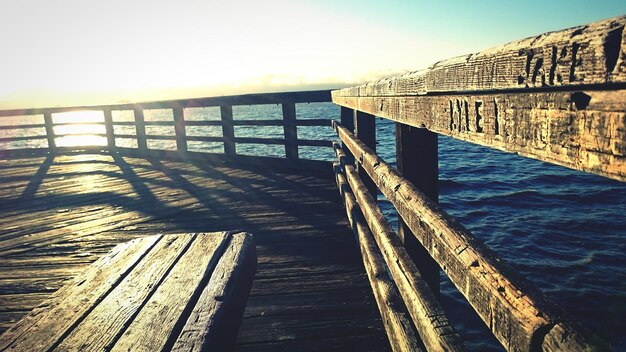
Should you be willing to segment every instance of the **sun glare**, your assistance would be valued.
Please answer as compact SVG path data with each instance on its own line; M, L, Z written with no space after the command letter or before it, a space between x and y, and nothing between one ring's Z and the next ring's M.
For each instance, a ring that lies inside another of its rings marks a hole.
M77 111L75 112L70 112L53 114L54 131L57 136L56 141L57 146L65 147L88 146L103 146L107 144L105 133L104 116L102 112L96 111Z

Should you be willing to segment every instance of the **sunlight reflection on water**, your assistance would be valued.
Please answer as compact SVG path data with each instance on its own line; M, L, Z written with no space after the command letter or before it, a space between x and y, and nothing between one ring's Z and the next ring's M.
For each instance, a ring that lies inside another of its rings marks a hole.
M56 141L57 146L64 147L89 146L107 146L107 140L105 136L104 115L102 111L76 111L74 112L68 112L52 114L53 123L55 124L54 128L54 132L57 136Z

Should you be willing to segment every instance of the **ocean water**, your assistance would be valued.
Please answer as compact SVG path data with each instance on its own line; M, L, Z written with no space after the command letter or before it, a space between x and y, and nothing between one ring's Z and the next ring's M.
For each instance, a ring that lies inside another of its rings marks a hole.
M454 217L573 317L588 327L616 351L626 350L626 184L507 153L439 136L440 205ZM442 302L450 319L461 334L470 350L499 352L502 348L454 287L442 273ZM382 158L395 166L395 128L392 122L377 117L377 149ZM234 119L280 119L282 115L280 105L233 107ZM318 118L339 119L339 108L331 103L297 104L297 119ZM282 137L282 127L262 127L236 126L236 137ZM237 152L242 154L284 157L284 147L277 146L237 144ZM338 139L330 127L298 127L298 138L329 140ZM185 118L189 120L219 120L219 108L194 108L185 110ZM308 159L333 160L334 154L330 148L300 147L300 157ZM221 136L221 126L187 126L187 134L199 136ZM58 133L104 133L104 126L64 126ZM190 151L223 152L222 143L189 142ZM54 116L55 121L103 121L100 112L89 115ZM65 144L106 144L104 137L84 137L66 136ZM0 149L47 146L44 139L0 144ZM146 121L172 120L171 110L153 110L145 112ZM397 216L392 206L379 194L379 204L393 226L397 224ZM1 119L0 125L23 123L42 123L42 116ZM174 135L173 126L148 126L148 134ZM149 141L149 148L175 149L175 141ZM113 113L113 121L132 121L132 111L122 111ZM134 134L133 126L115 126L117 134ZM120 138L115 142L122 146L136 146L135 140ZM45 130L41 128L24 131L31 135L45 135ZM11 135L12 130L0 130L0 137Z

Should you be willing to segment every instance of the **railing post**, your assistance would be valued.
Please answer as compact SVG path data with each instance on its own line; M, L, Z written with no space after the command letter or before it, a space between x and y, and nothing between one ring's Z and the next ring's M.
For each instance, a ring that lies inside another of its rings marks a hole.
M396 123L396 150L398 171L418 189L433 201L438 202L439 193L438 184L438 135L424 128L418 128ZM440 290L439 266L417 239L399 216L398 232L409 254L420 271L422 277L437 296Z
M137 141L138 149L142 150L147 150L147 141L145 127L145 123L143 111L141 107L136 106L134 109L135 124L136 128Z
M113 124L112 117L112 112L110 108L104 108L103 111L105 126L107 139L107 143L109 148L109 150L111 150L115 149L116 145L115 144L115 140Z
M51 112L44 112L44 119L47 138L48 144L48 148L52 151L56 149L55 134L53 126L53 121L52 117Z
M232 106L220 106L222 129L224 148L224 153L227 155L236 155L236 147L234 133L233 115Z
M287 159L298 159L297 129L296 120L296 116L295 103L282 103L282 109L284 125L285 147L285 155Z
M374 115L366 113L360 111L356 111L356 116L354 120L355 135L359 139L367 146L375 152L376 150L376 128ZM377 197L377 187L365 170L357 164L359 176L368 190L376 200Z
M354 124L355 114L354 110L346 107L342 106L340 112L340 119L341 125L354 134ZM343 144L342 148L347 157L347 163L354 163L354 157L351 151Z
M187 140L185 124L184 115L184 111L182 107L174 107L173 110L173 118L175 123L174 128L175 128L176 140L177 149L179 153L184 153L188 150L187 144Z

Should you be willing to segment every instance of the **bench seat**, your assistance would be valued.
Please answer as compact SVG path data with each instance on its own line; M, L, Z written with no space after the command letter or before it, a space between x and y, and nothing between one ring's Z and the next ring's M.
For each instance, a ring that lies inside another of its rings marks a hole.
M131 351L182 350L188 351L213 350L220 351L232 349L239 327L256 268L256 253L252 235L245 233L216 232L208 233L152 236L134 240L116 246L110 253L93 263L83 274L78 276L0 336L0 350L17 351L79 350L84 351L100 350Z

